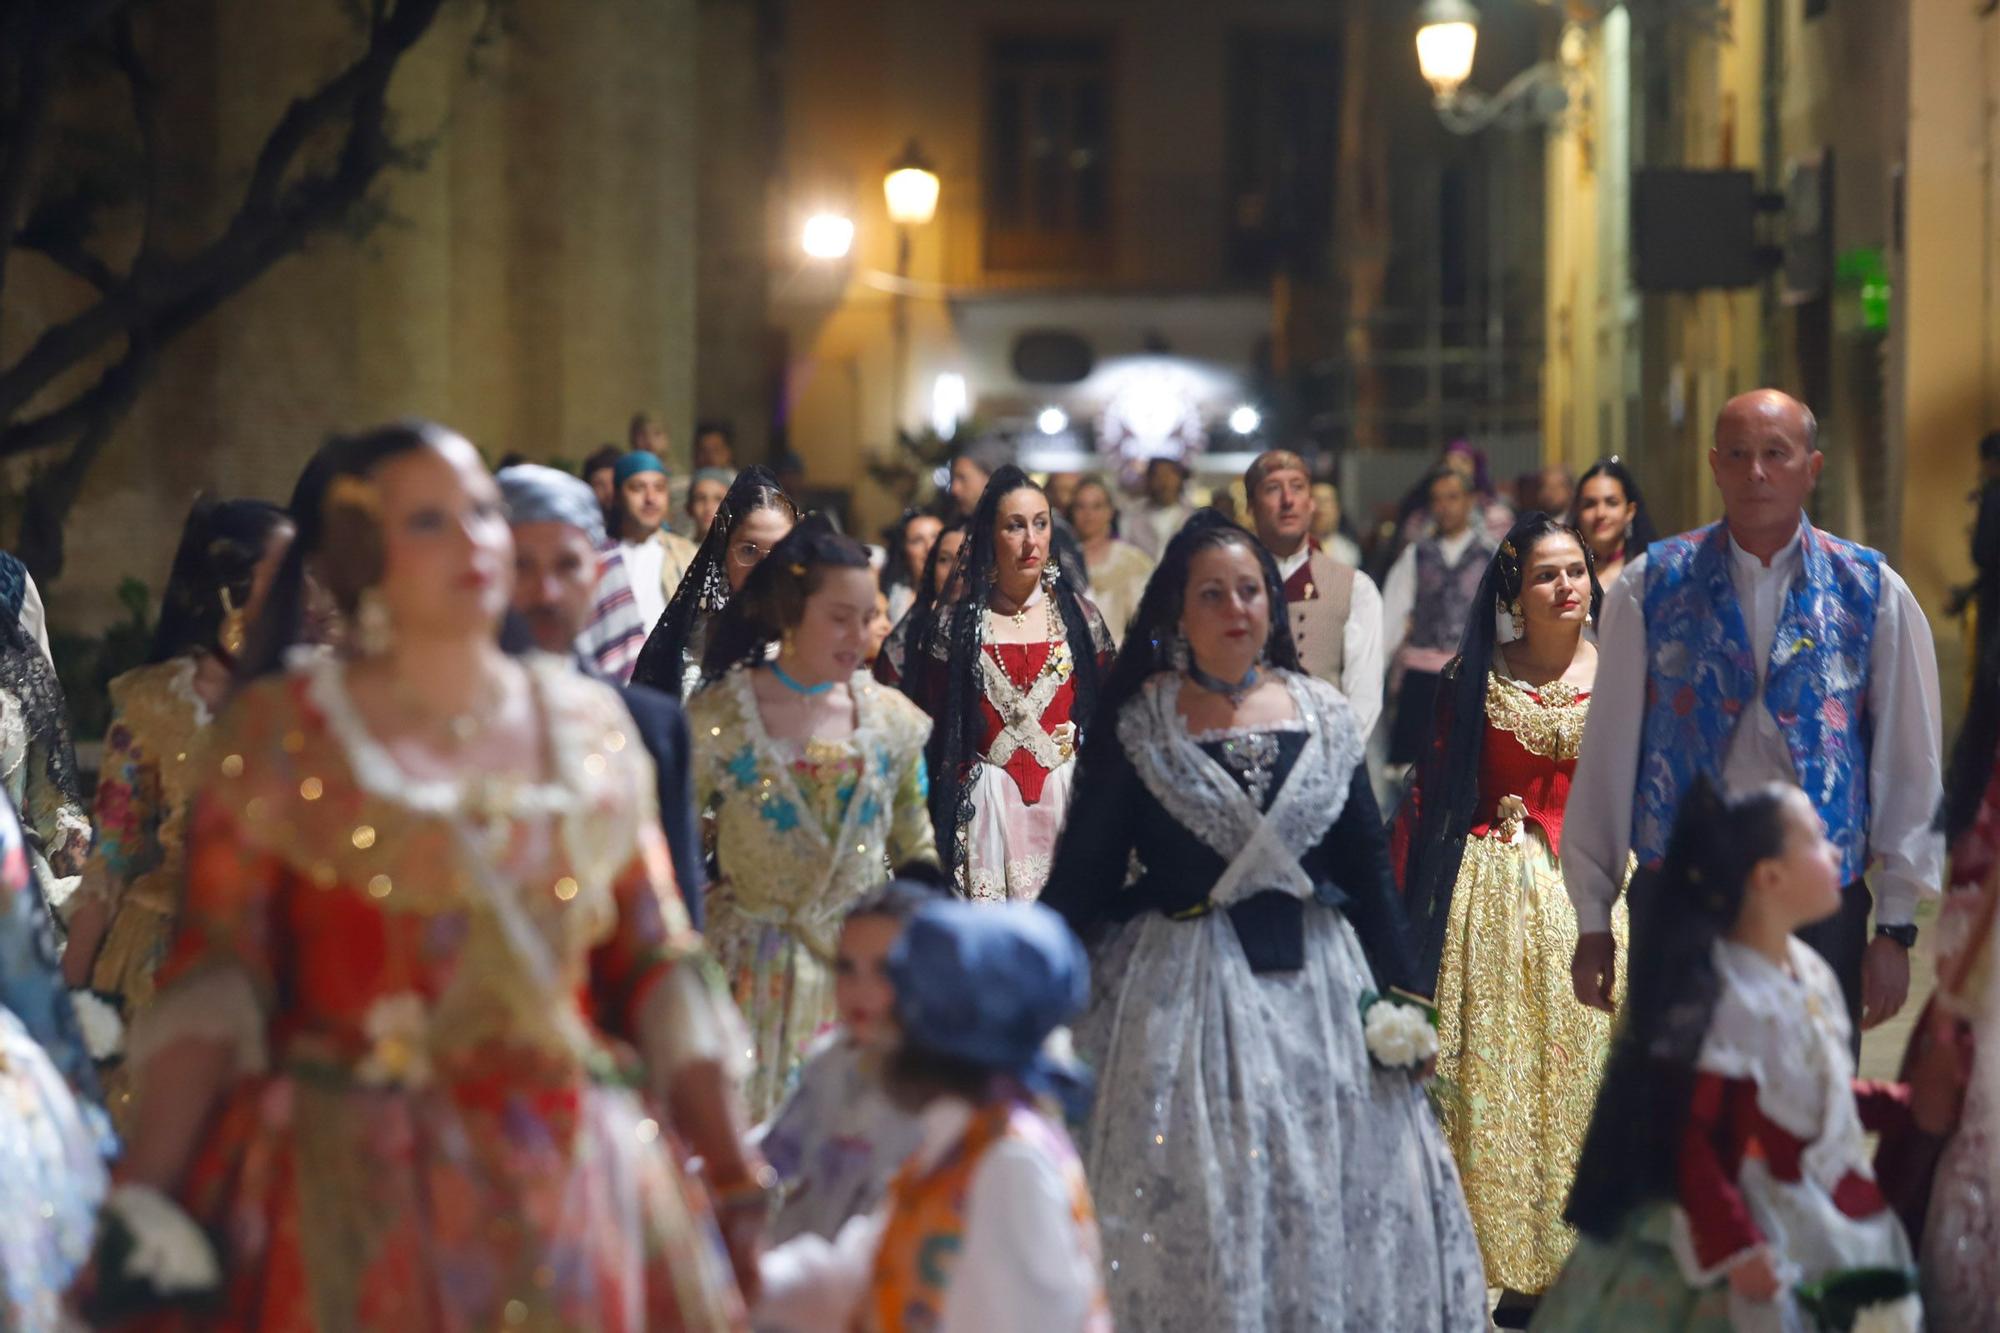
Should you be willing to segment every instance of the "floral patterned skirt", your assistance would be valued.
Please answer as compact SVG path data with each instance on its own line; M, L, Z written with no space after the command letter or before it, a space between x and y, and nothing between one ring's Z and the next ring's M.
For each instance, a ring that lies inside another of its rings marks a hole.
M1374 980L1352 928L1337 912L1309 906L1305 911L1304 966L1297 971L1253 973L1227 913L1213 913L1185 922L1150 913L1125 924L1096 951L1091 1004L1076 1033L1077 1048L1097 1070L1099 1091L1084 1140L1086 1167L1102 1238L1115 1326L1150 1333L1463 1333L1486 1327L1486 1283L1456 1172L1422 1088L1408 1073L1375 1067L1366 1051L1358 999Z
M1510 839L1498 833L1469 838L1453 892L1438 983L1440 1046L1435 1101L1464 1184L1490 1285L1536 1294L1556 1279L1575 1237L1562 1217L1609 1048L1610 1017L1575 1000L1569 968L1579 932L1555 857L1540 829L1529 823ZM1613 921L1621 958L1625 956L1625 912L1622 899Z
M495 1061L491 1075L413 1090L364 1088L330 1076L304 1073L245 1081L230 1097L193 1164L181 1201L221 1244L226 1285L219 1310L157 1317L144 1327L181 1333L385 1333L624 1333L740 1329L744 1321L726 1257L702 1196L683 1173L677 1150L634 1093L550 1077L535 1082L530 1058Z
M753 1123L769 1116L790 1088L794 1075L812 1042L836 1020L832 972L790 929L755 920L735 910L727 884L713 886L705 904L704 940L726 976L737 1007L750 1033L752 1066L745 1080L744 1097Z

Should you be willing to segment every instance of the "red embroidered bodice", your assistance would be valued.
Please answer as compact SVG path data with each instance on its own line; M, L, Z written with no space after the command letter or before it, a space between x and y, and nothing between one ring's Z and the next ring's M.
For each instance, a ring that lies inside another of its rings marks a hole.
M982 649L999 665L1015 688L1025 694L1033 688L1055 644L1047 643L987 644ZM1001 766L1015 782L1026 804L1037 804L1051 769L1029 748L1022 745ZM1075 690L1073 673L1065 677L1040 715L1041 728L1054 738L1068 733ZM990 696L982 690L979 707L982 721L981 756L990 756L1005 726ZM1064 743L1065 763L1073 747Z
M1554 852L1560 853L1563 816L1574 774L1583 721L1588 709L1589 693L1558 684L1532 689L1496 676L1488 687L1487 728L1482 750L1479 796L1471 834L1482 837L1506 819L1498 807L1505 796L1515 796L1526 806L1524 819L1539 825Z

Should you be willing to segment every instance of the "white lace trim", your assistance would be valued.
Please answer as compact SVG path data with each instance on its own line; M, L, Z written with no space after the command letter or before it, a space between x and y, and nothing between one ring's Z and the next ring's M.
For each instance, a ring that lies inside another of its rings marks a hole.
M1189 738L1197 744L1209 744L1243 739L1257 735L1294 734L1310 734L1310 728L1301 717L1275 723L1221 728L1189 733Z
M1844 1001L1830 967L1812 949L1795 938L1788 942L1792 976L1749 947L1719 939L1711 952L1721 988L1697 1064L1698 1070L1756 1084L1758 1107L1770 1120L1805 1143L1801 1164L1804 1175L1830 1191L1849 1172L1872 1178L1863 1130L1852 1092L1853 1064L1848 1049L1849 1026Z
M1209 902L1222 907L1260 890L1280 889L1307 900L1314 890L1298 859L1323 838L1342 813L1363 746L1349 703L1332 687L1302 673L1276 672L1292 696L1308 740L1267 811L1259 809L1227 770L1194 741L1176 707L1182 677L1164 672L1151 677L1117 719L1118 737L1147 791L1174 818L1225 861L1227 868L1210 892Z
M293 660L290 666L306 679L308 697L325 719L331 735L341 747L357 785L372 796L420 814L451 818L477 811L485 816L521 819L563 814L578 807L586 783L577 768L586 745L568 743L548 686L552 670L569 670L567 664L553 666L531 659L523 663L548 736L555 779L549 783L496 786L483 776L458 779L421 779L412 777L368 730L346 686L347 664L335 656L323 654Z
M1043 668L1026 691L1020 690L999 660L982 648L978 659L983 694L1001 720L1001 729L983 760L1003 768L1019 750L1027 750L1044 770L1053 771L1069 759L1059 738L1044 727L1040 720L1073 673L1073 665L1066 656L1053 671ZM1051 655L1068 653L1065 640L1050 640L1048 650Z
M207 729L215 718L209 706L194 687L199 660L194 655L185 655L176 660L173 671L167 679L169 692L183 701L191 710L198 728Z

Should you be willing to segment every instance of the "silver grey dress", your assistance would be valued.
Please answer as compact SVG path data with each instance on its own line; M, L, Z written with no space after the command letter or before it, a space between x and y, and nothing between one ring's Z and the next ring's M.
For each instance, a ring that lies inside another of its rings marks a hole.
M1179 677L1158 675L1119 712L1116 742L1089 750L1045 901L1095 944L1093 1003L1076 1031L1079 1049L1097 1070L1099 1093L1082 1145L1106 1251L1108 1287L1117 1326L1155 1333L1452 1332L1487 1328L1482 1263L1455 1167L1418 1081L1369 1062L1359 1006L1365 992L1408 984L1414 971L1389 870L1388 851L1348 704L1323 682L1285 672L1299 719L1276 728L1190 736L1175 709Z

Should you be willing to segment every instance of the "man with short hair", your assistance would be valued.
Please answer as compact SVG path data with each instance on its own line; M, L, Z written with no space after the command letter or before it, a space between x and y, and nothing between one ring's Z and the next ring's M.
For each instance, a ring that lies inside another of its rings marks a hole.
M1804 403L1764 388L1730 400L1717 418L1709 461L1725 517L1710 527L1658 542L1632 561L1604 599L1595 689L1564 821L1562 870L1579 922L1572 980L1579 1000L1610 1010L1616 964L1609 916L1631 854L1639 859L1631 890L1635 905L1652 892L1683 802L1699 777L1734 795L1774 781L1801 786L1817 810L1840 861L1843 905L1834 917L1798 932L1830 962L1843 987L1857 1044L1860 1032L1893 1016L1907 997L1917 898L1942 883L1944 848L1932 822L1942 792L1939 681L1930 627L1909 589L1878 552L1817 530L1804 512L1823 465L1814 417ZM1868 937L1872 869L1876 931Z
M604 534L593 495L584 482L563 472L532 463L502 469L495 477L508 508L514 537L516 564L512 608L541 651L571 659L586 674L602 679L588 648L600 598L601 561L616 559L616 551L603 552ZM652 756L658 781L659 813L672 858L676 880L697 929L701 920L701 848L691 796L690 766L691 746L686 719L677 701L659 691L612 681L633 717L637 734Z
M664 421L658 414L648 411L639 411L634 414L628 424L628 451L650 453L664 459L671 451L670 436Z
M1385 647L1391 645L1400 688L1388 756L1390 764L1413 764L1427 751L1433 737L1435 696L1441 671L1458 652L1479 585L1498 545L1475 518L1475 495L1461 470L1446 462L1431 470L1426 485L1434 531L1405 547L1388 573L1383 589Z
M611 527L616 510L617 489L615 479L616 464L626 451L615 445L606 443L585 458L581 471L582 478L591 488L605 517L607 530Z
M696 423L692 454L693 467L697 469L718 469L733 475L737 468L733 445L733 429L727 422L717 419L708 419Z
M1568 466L1558 463L1546 467L1539 473L1534 507L1560 520L1566 521L1576 492L1574 477Z
M1145 471L1145 496L1126 508L1120 534L1157 562L1162 556L1167 545L1194 513L1195 507L1186 502L1184 492L1189 470L1181 458L1160 456L1150 460Z
M1009 452L1004 443L994 439L981 439L966 447L954 456L949 469L949 495L957 518L969 518L976 507L991 475L1009 460Z
M1384 672L1381 596L1372 580L1353 566L1337 562L1311 537L1315 508L1311 477L1304 459L1290 450L1272 450L1258 456L1244 474L1244 486L1257 537L1277 562L1293 637L1304 670L1336 686L1348 697L1363 738L1369 735L1381 713Z
M665 463L651 452L630 452L619 460L614 475L618 492L619 514L619 548L628 569L639 613L649 632L660 618L696 554L696 545L667 527L671 492Z

